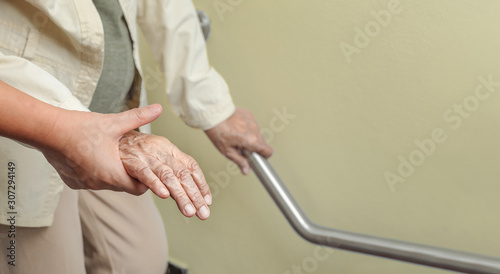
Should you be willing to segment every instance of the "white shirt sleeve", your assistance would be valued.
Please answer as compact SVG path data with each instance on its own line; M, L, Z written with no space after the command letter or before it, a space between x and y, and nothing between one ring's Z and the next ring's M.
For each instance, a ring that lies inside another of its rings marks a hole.
M187 125L205 130L212 128L232 115L235 109L226 83L222 77L209 65L205 43L194 7L190 0L169 0L165 1L139 0L137 22L147 41L161 70L165 73L167 99L175 114L179 116Z

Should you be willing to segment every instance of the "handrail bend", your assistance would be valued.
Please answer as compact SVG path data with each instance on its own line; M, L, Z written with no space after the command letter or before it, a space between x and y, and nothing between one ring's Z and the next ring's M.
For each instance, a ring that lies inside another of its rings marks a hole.
M321 226L311 221L302 210L268 161L256 153L244 152L254 172L296 232L307 241L320 245L388 258L428 266L465 273L484 274L500 274L500 258L492 257L448 249L391 239L334 229Z

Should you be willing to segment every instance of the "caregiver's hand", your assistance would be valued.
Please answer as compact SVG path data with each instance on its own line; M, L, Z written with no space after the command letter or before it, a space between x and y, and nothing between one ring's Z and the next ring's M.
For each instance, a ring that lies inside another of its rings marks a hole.
M161 105L150 105L152 106L131 110L117 114L101 114L89 112L70 111L58 109L51 129L35 145L44 155L66 184L72 189L88 189L97 190L106 189L118 191L124 191L137 196L147 191L149 185L141 183L129 176L123 165L120 157L119 144L120 140L124 134L153 121L161 114Z
M172 196L176 202L181 213L187 217L191 217L196 214L198 218L204 220L208 218L210 214L209 206L212 202L212 197L208 185L202 172L196 161L190 156L182 152L166 138L134 131L131 131L124 134L120 141L120 153L121 159L125 168L129 174L147 186L157 195L162 198L166 198Z

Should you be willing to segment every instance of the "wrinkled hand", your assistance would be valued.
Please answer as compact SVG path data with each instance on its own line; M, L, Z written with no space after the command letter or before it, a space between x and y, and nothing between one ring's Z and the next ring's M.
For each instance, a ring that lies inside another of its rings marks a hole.
M61 110L59 115L50 132L45 136L39 149L59 174L62 179L71 189L88 189L97 190L106 189L118 191L124 191L136 195L140 195L147 191L148 187L129 176L122 163L119 150L119 141L124 134L134 129L149 123L156 119L161 113L161 105L153 105L144 108L136 109L117 114L102 114L87 112Z
M261 133L256 121L251 112L242 108L237 108L233 115L213 128L205 131L210 140L211 140L221 153L238 165L243 174L247 175L251 169L247 160L241 153L244 150L251 152L256 152L268 159L273 153L273 148L267 144Z
M190 156L181 151L167 139L163 137L141 133L134 131L129 131L120 140L120 153L121 159L125 168L130 175L146 185L157 195L162 198L173 197L183 215L190 217L196 214L199 218L203 220L208 218L210 214L209 206L212 202L212 197L208 185L202 172L196 161Z

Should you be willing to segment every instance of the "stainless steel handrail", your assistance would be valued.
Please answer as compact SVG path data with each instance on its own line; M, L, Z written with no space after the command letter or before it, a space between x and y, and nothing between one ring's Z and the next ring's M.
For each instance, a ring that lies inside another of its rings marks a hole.
M363 253L397 260L465 273L484 274L500 274L500 258L492 257L459 251L413 243L340 230L325 227L312 222L301 209L276 172L268 161L256 153L244 152L254 172L264 186L288 221L298 234L306 240L316 244Z

